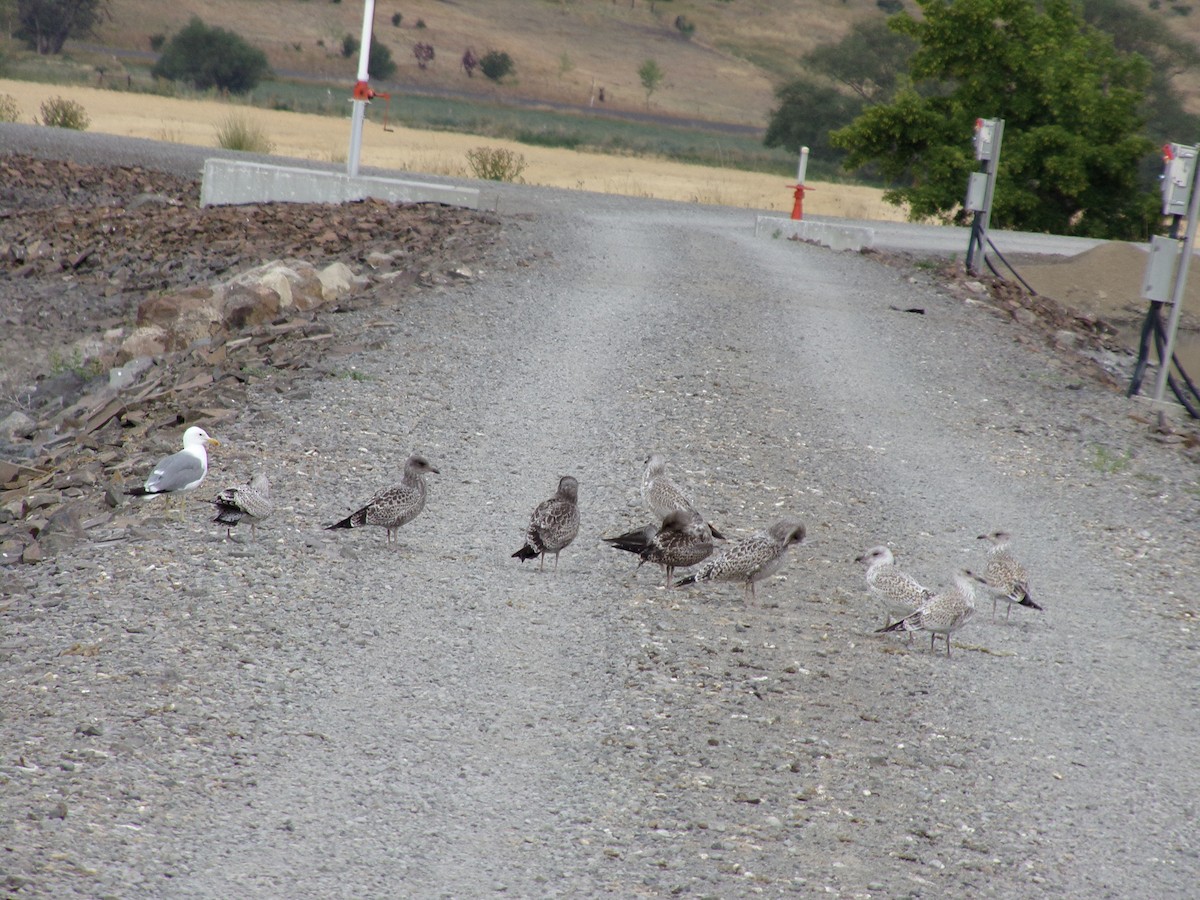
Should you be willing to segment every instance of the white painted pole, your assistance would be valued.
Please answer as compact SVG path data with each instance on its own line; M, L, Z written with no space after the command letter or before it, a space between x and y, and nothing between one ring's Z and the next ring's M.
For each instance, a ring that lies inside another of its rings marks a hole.
M798 168L797 184L801 185L805 185L806 173L810 149L808 146L801 146Z
M363 124L365 116L366 98L354 98L353 102L350 143L347 162L347 174L351 177L357 176L360 162ZM365 0L363 23L361 38L357 83L364 84L369 80L369 60L375 0Z

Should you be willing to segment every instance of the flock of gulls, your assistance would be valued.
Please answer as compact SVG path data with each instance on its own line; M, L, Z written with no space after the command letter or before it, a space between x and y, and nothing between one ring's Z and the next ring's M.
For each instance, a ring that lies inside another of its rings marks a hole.
M805 540L805 526L800 520L785 517L745 538L730 541L696 509L687 495L668 477L665 458L656 452L647 459L641 485L642 501L655 518L647 526L602 540L616 549L637 555L640 566L648 562L663 568L666 588L720 581L742 584L745 601L756 602L756 584L782 569L789 549ZM855 560L866 564L865 580L869 593L882 605L887 619L877 633L896 632L928 632L932 653L940 636L950 656L950 636L961 629L975 613L977 585L992 595L994 621L999 601L1005 601L1007 619L1014 604L1041 611L1031 596L1027 572L1010 550L1011 535L1003 530L978 536L991 543L982 575L963 568L954 574L952 585L935 593L899 567L888 546L873 546ZM414 453L406 461L401 482L378 492L359 509L326 529L350 529L369 525L385 528L389 546L399 528L416 518L426 506L426 473L440 473L425 457ZM555 494L537 505L531 513L522 546L511 556L521 561L539 558L539 571L543 570L546 556L552 553L556 572L560 553L578 537L580 523L577 479L567 474L560 479ZM159 461L141 486L125 492L134 496L182 496L202 485L208 470L207 447L220 444L203 429L192 425L183 434L183 449ZM256 526L274 512L267 475L255 472L247 483L226 488L209 501L218 511L212 522L226 526L226 538L244 520L256 535ZM698 567L676 581L675 569Z

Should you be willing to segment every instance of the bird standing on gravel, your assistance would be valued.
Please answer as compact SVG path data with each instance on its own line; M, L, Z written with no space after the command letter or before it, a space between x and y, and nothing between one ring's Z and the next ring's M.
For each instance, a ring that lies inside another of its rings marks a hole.
M886 626L913 613L924 603L934 596L934 592L923 587L911 576L897 566L892 552L888 547L882 545L871 548L857 558L856 562L865 562L868 566L865 577L869 591L885 608Z
M666 575L666 586L670 588L675 568L695 565L708 558L713 551L713 535L710 527L695 510L673 510L664 518L660 527L652 525L611 538L603 538L605 542L618 549L637 554L640 558L639 567L645 562L651 562L664 567Z
M441 474L424 456L414 453L406 461L401 483L379 491L362 507L344 519L330 526L326 530L358 527L369 525L384 527L387 533L387 544L391 544L396 531L416 517L424 508L426 500L425 473Z
M963 627L975 613L975 592L972 576L964 570L954 575L954 586L936 594L910 615L893 624L877 629L877 633L901 630L910 632L923 630L931 633L931 653L938 634L946 638L947 656L950 657L950 635Z
M755 583L772 575L782 567L787 550L805 539L805 526L796 519L783 519L770 526L767 530L757 532L749 537L732 543L716 558L708 561L697 571L675 582L676 587L713 581L733 581L742 583L746 597L751 600L756 599Z
M217 516L211 521L227 526L227 540L231 535L231 529L244 520L250 525L252 537L256 535L256 524L270 516L273 511L273 503L270 497L270 481L264 473L254 473L248 483L224 489L213 499L208 501L217 507Z
M192 426L185 431L182 440L184 449L159 460L142 486L125 492L132 496L151 496L161 494L181 494L194 489L202 483L208 471L207 445L219 446L219 441L211 437L202 427Z
M564 476L560 479L555 496L538 504L532 512L526 532L524 545L511 556L522 561L540 556L539 571L543 571L545 554L554 553L556 572L559 552L571 544L578 534L580 520L577 502L578 498L578 482L573 476Z
M647 458L642 480L641 492L643 501L648 509L662 522L673 511L695 512L695 508L688 497L671 479L666 473L666 462L662 454L654 453ZM709 523L712 537L723 541L723 535Z
M993 622L998 600L1004 599L1007 605L1006 620L1010 617L1012 605L1016 604L1038 610L1044 609L1032 599L1029 590L1028 578L1025 568L1008 550L1012 535L1004 531L996 531L988 534L980 535L978 539L992 542L983 577L970 573L973 578L986 586L993 597Z

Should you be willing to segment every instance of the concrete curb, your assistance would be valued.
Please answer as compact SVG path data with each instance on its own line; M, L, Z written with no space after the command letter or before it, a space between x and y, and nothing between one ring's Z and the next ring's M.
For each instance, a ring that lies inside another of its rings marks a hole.
M457 187L368 176L351 177L341 173L215 158L205 160L201 191L201 206L272 202L318 203L341 203L371 198L393 203L433 202L462 208L479 209L479 189Z
M755 235L760 237L777 238L791 238L818 243L837 251L848 250L856 252L874 246L875 232L873 228L845 225L837 225L808 220L794 220L789 218L756 216Z

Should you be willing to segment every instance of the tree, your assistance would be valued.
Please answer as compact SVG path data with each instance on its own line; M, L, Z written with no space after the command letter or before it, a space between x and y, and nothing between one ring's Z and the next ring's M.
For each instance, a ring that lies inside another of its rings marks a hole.
M83 37L91 34L102 19L110 17L108 0L17 0L17 27L14 36L24 42L39 54L45 55L58 54L69 37Z
M663 80L664 73L654 59L646 59L637 71L642 86L646 93L646 104L648 109L651 96Z
M1151 75L1143 57L1117 51L1111 37L1083 23L1070 0L914 0L921 9L920 20L903 12L889 19L891 26L920 44L911 61L912 85L900 90L890 102L867 107L853 123L829 136L832 144L847 151L848 169L874 163L893 187L884 194L889 203L909 203L912 218L936 217L963 223L968 215L960 206L969 174L977 167L970 140L976 117L1004 118L1004 139L991 219L994 226L1094 237L1144 237L1154 216L1151 196L1138 188L1138 162L1154 148L1143 132L1138 106Z
M768 147L781 147L793 153L799 153L801 147L808 146L815 158L835 165L845 158L845 151L832 146L829 141L829 133L854 121L865 106L863 100L811 79L802 77L777 89L776 96L780 104L772 113L763 144Z
M370 44L368 63L368 73L370 78L382 81L391 78L397 67L393 60L391 51L387 46L377 41L372 33Z
M270 71L265 53L231 31L206 25L197 17L193 16L189 23L170 39L151 73L156 77L193 84L199 91L214 88L236 94L244 93L253 89Z
M423 42L417 42L413 47L414 56L420 69L425 70L430 62L434 61L436 55L433 45Z
M508 52L491 50L487 52L480 61L480 69L489 80L499 82L514 70L514 63Z

